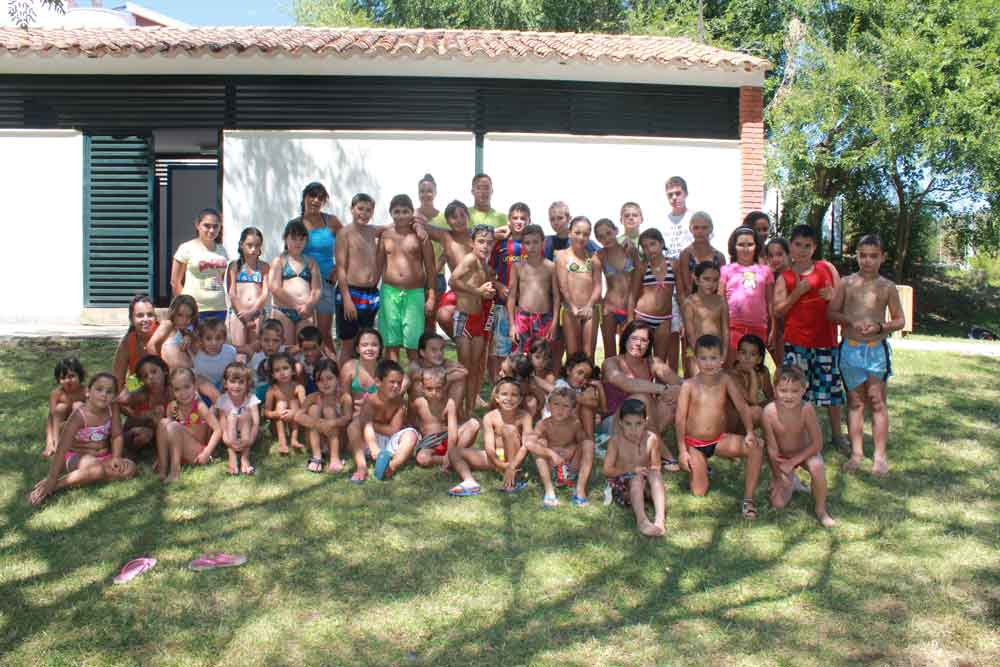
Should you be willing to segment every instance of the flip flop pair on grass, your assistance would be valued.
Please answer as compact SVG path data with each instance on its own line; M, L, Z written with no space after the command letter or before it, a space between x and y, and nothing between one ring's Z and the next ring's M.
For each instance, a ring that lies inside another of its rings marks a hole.
M188 566L192 571L200 572L220 568L236 567L247 562L247 557L243 555L234 555L221 552L212 552L201 555L190 562ZM157 559L148 557L139 557L127 562L113 580L114 584L124 584L133 580L152 568L158 563Z

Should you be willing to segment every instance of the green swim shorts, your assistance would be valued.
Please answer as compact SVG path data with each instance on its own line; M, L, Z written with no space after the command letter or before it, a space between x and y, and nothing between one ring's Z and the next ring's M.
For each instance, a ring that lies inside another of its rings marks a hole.
M424 288L402 289L383 283L380 289L381 306L378 316L378 329L383 338L383 342L386 347L404 347L408 349L417 349L420 337L423 332L425 324L425 292Z

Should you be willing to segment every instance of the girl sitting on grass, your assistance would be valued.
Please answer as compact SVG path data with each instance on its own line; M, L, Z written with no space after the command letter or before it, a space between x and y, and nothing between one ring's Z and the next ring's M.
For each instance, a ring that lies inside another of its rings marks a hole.
M153 355L146 355L137 363L135 370L141 384L136 390L127 393L124 401L119 401L120 408L126 417L124 428L124 440L126 448L133 450L143 448L154 443L158 423L165 415L166 407L172 398L167 383L168 367L160 357Z
M63 359L56 364L54 371L54 375L57 385L50 393L49 404L49 412L46 424L46 442L43 452L44 458L49 458L56 451L62 427L69 416L86 398L86 393L82 385L85 378L85 371L77 358L72 357Z
M59 436L58 444L50 463L48 475L37 483L29 495L29 502L36 507L54 492L61 489L88 485L107 480L111 481L128 479L136 472L133 461L122 458L123 444L119 415L115 400L118 393L117 382L112 374L104 372L95 375L89 383L84 403L73 411L67 420ZM65 474L60 476L60 469L65 469Z
M221 439L221 429L213 411L199 398L196 388L196 379L192 369L183 367L170 370L169 382L174 398L167 407L166 416L160 420L157 436L157 467L161 480L168 484L179 479L181 464L207 464L212 458L212 454Z

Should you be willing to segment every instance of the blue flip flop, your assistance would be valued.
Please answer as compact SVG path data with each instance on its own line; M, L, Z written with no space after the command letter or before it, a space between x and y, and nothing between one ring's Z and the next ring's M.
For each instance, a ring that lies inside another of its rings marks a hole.
M471 486L466 486L459 484L448 490L448 495L455 497L465 497L477 495L480 495L481 491L481 487L479 485Z
M392 456L391 452L387 449L381 449L375 461L374 473L374 477L379 480L384 480L385 473L389 466Z
M584 507L589 506L589 502L587 498L579 496L574 494L572 497L572 505L576 507Z

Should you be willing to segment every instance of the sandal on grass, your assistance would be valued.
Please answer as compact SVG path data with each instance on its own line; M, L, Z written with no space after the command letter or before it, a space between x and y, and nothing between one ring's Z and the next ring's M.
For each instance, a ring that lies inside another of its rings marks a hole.
M235 567L243 564L247 561L247 557L242 555L232 555L218 552L203 554L189 563L189 569L196 571L203 571L220 568Z
M333 473L337 473L341 472L344 468L344 464L343 460L339 459L331 459L331 460L328 466L328 471Z
M323 463L324 463L322 458L309 458L307 463L306 468L309 472L316 473L323 473Z
M367 478L367 472L358 471L353 474L348 478L347 482L354 484L361 484L365 482Z
M744 519L753 520L757 518L758 514L755 502L751 499L744 499L741 504L741 514Z
M589 500L585 497L579 496L574 494L571 501L573 506L578 507L585 507L589 505Z
M381 450L376 458L374 472L375 479L384 480L392 458L392 453L386 448Z
M448 490L448 495L456 497L465 497L477 495L481 493L481 486L477 484L467 486L461 483Z
M156 565L157 561L155 558L142 557L131 560L125 564L117 576L113 580L115 584L120 584L127 583Z
M558 506L559 502L556 496L552 495L544 495L542 501L542 505L543 509L550 509L554 508Z
M663 458L662 465L662 469L668 472L680 472L680 467L678 461L672 457L668 456Z

